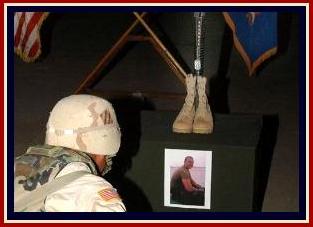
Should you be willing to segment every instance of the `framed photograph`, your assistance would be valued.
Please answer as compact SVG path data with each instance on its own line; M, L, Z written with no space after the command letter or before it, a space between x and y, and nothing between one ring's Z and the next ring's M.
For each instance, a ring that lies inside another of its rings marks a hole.
M187 208L204 209L211 209L211 183L212 161L212 151L206 150L196 150L174 149L169 149L165 148L164 183L164 206Z

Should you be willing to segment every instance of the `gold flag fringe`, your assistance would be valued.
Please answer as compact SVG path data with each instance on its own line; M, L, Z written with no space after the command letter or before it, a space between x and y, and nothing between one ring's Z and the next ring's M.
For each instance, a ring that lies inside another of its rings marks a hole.
M236 26L233 21L229 14L227 12L223 12L223 16L224 16L226 22L229 26L233 32L234 45L240 54L244 61L248 69L249 75L249 76L253 75L257 67L263 63L266 60L277 53L277 47L274 47L268 50L261 55L258 59L253 62L251 60L241 43L236 35Z

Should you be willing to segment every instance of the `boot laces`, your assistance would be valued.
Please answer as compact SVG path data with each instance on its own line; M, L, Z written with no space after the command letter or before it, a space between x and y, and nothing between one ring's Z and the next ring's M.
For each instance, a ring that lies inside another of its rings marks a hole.
M189 112L191 112L194 104L195 92L195 81L193 77L189 77L186 84L187 84L187 93L184 104L179 114L179 115L188 116Z
M191 110L192 110L194 98L191 97L191 95L189 96L187 96L185 100L185 102L182 109L181 110L181 114L186 115L188 115Z
M191 85L187 86L187 97L186 95L184 106L186 105L190 107L189 109L191 109L192 105L193 107L195 95L194 92L195 94L195 85L193 84L189 84Z
M199 117L204 118L202 119L206 119L209 112L209 115L211 111L210 110L207 97L206 94L202 94L200 95L199 95L198 112Z

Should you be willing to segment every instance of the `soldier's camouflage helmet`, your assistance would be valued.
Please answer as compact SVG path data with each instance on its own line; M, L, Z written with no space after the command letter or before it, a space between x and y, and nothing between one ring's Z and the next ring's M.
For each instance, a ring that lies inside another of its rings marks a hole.
M91 95L80 94L82 95L71 95L60 100L51 111L47 126L45 143L49 145L60 146L66 147L92 154L109 155L114 156L119 150L121 139L121 135L119 127L113 107L109 102L102 98Z

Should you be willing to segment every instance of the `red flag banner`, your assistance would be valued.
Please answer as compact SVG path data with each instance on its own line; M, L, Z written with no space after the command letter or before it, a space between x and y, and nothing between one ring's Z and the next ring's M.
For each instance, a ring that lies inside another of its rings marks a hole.
M23 60L27 62L31 62L35 60L39 56L41 52L40 29L44 19L48 16L49 12L15 12L14 17L14 50L16 54L20 56Z

